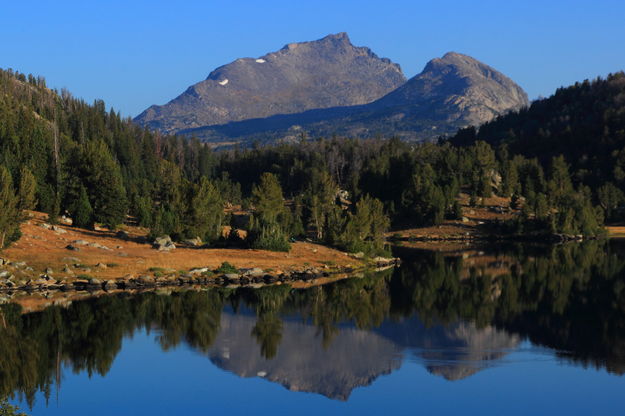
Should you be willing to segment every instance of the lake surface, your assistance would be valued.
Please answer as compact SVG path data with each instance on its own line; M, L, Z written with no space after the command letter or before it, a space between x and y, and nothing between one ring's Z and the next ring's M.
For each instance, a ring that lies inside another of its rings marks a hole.
M404 261L400 268L306 289L292 289L286 285L261 288L219 288L97 297L50 307L42 311L25 314L15 302L1 305L0 346L0 393L32 415L136 415L273 414L317 415L322 414L532 414L625 414L625 245L612 241L546 247L515 245L436 253L404 247L395 250Z

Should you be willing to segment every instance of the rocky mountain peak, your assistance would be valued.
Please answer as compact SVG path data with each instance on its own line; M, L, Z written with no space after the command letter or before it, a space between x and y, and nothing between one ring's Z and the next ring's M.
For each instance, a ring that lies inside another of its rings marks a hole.
M426 114L429 119L445 119L451 122L461 120L466 125L471 124L478 125L506 112L519 109L529 104L527 95L523 89L502 73L470 56L454 52L448 52L443 57L433 59L426 64L422 72L409 80L396 90L372 104L376 108L406 106L405 111L414 113L436 108L436 113Z
M206 79L190 87L178 97L163 106L151 106L134 120L138 123L168 133L176 133L182 129L219 124L280 114L290 114L313 109L366 104L375 100L402 85L406 79L399 66L387 59L380 58L368 48L354 46L345 32L330 35L315 41L291 43L279 50L257 58L240 58L211 72Z

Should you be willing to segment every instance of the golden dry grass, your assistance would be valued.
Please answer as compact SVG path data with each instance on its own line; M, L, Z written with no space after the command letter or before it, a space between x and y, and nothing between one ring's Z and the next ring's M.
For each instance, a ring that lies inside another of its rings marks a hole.
M148 244L142 244L117 238L114 232L103 230L95 231L60 225L66 232L60 233L40 227L46 217L43 213L31 212L32 217L21 226L23 236L20 240L2 252L1 256L12 261L24 261L37 272L42 272L49 267L53 269L56 277L64 277L61 271L66 264L80 263L90 268L88 275L102 279L109 279L145 273L152 268L158 268L184 271L197 267L217 268L222 262L228 262L237 267L259 267L266 270L271 268L274 273L301 268L308 265L319 267L330 262L338 266L359 265L359 261L349 257L342 252L316 244L301 242L294 243L289 253L239 249L212 249L178 248L170 252L160 252L154 249ZM111 251L87 246L78 246L80 251L69 251L66 246L76 240L84 240L108 247ZM146 235L146 230L137 227L124 227L132 238ZM95 267L99 263L115 265L111 267L103 268ZM77 268L76 273L81 273Z

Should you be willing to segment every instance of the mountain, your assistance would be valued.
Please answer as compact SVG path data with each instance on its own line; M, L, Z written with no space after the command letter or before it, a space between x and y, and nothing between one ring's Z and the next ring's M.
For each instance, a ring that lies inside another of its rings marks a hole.
M376 112L380 118L426 118L454 123L459 121L464 124L478 125L508 111L518 109L528 105L528 95L509 78L491 67L469 56L453 52L449 52L442 57L431 60L420 74L414 77L401 87L373 103L367 108Z
M406 80L399 66L387 59L376 56L369 48L352 46L347 33L338 33L316 41L288 44L281 49L258 58L243 58L218 68L209 74L208 78L192 86L179 96L163 106L151 106L135 119L137 123L165 133L175 133L183 129L220 124L247 119L265 117L277 114L297 113L311 109L364 104L375 100L403 84Z
M460 128L472 125L479 125L507 112L528 106L528 95L512 80L493 68L466 55L451 52L428 63L423 71L390 93L369 104L312 110L301 113L275 116L230 123L222 125L180 130L179 134L198 137L206 141L257 140L262 142L280 139L295 139L305 133L309 136L316 137L338 135L357 137L396 136L410 140L423 140L453 133Z

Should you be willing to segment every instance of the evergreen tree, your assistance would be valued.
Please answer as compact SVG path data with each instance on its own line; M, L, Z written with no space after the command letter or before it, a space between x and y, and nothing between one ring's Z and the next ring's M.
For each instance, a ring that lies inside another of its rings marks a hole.
M221 230L224 214L224 205L222 200L215 185L202 175L197 191L191 200L189 217L190 221L188 225L187 234L191 237L200 236L205 242L213 242L221 236Z
M91 228L94 222L93 211L85 187L81 186L78 198L75 203L70 212L72 216L74 226L82 228Z
M552 158L551 169L551 176L548 185L548 189L550 194L550 198L554 204L558 205L562 203L564 198L573 193L573 187L569 171L569 167L563 155Z
M260 184L254 186L252 190L252 202L254 206L254 213L250 227L250 232L248 236L251 247L259 249L264 249L276 251L286 251L290 250L289 237L286 233L285 225L288 221L288 218L281 186L276 176L267 172L262 174L260 180Z
M85 176L85 184L90 194L90 199L93 210L94 220L103 224L110 228L114 228L123 222L127 213L128 204L119 166L115 161L105 142L100 140L95 140L87 143L84 153L83 171L88 172Z
M492 192L491 180L496 166L496 162L495 153L489 144L483 141L476 141L473 147L473 155L475 164L474 171L477 175L476 180L476 189L479 196L484 197L490 197Z
M620 189L615 186L610 181L601 186L597 191L597 197L602 208L604 209L606 218L609 219L614 219L615 210L621 206L625 201L625 194Z
M22 210L31 210L35 209L37 203L36 199L37 185L35 177L29 169L23 166L20 171L19 196L19 208Z
M267 223L277 223L281 215L283 215L286 209L284 203L284 198L281 186L275 174L264 172L260 179L260 184L254 186L252 192L252 202L254 206L255 216L261 221Z
M326 236L328 222L328 218L332 213L332 211L340 209L336 202L338 187L330 175L325 171L314 169L306 192L306 199L308 203L309 213L308 212L309 221L309 225L314 229L317 240L323 241Z
M10 173L5 167L0 165L0 250L18 238L19 238L19 225L21 217L21 212L18 205L19 201L18 197L15 192L12 179Z
M370 254L382 253L384 249L384 234L390 225L390 221L384 212L383 205L379 200L366 195L357 202L354 214L350 214L341 237L342 248L348 251L353 252L361 251Z

